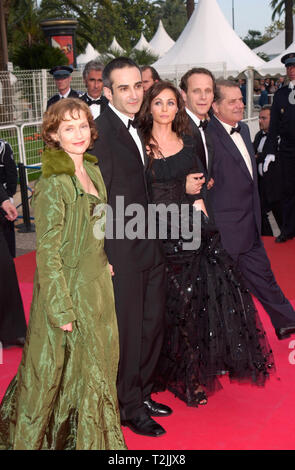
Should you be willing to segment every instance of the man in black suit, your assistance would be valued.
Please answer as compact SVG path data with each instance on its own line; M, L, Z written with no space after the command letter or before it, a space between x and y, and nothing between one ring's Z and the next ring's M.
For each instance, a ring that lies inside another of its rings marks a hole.
M242 122L244 107L242 95L238 85L227 80L218 80L217 84L216 97L213 104L214 116L210 121L208 129L213 140L215 151L213 165L213 171L214 185L211 191L215 221L220 233L223 246L236 262L238 267L242 273L249 289L259 300L269 315L279 339L285 339L295 332L295 313L290 303L285 297L275 279L260 236L261 213L257 181L256 163L248 126Z
M266 160L270 166L278 159L281 167L282 173L282 227L280 235L276 239L276 243L283 243L295 237L295 130L295 52L286 54L281 58L281 62L286 66L287 75L290 82L288 86L283 86L277 90L274 96L272 107L270 124L268 136L265 146ZM280 138L279 149L277 155L276 154L278 135Z
M159 357L163 340L165 297L165 272L159 240L147 239L148 198L145 177L146 155L139 134L133 124L135 114L139 111L143 97L143 90L140 70L134 62L127 58L117 58L106 65L103 73L104 93L109 101L109 105L97 120L97 126L99 137L96 141L93 153L97 156L108 194L108 209L105 248L110 263L114 271L113 281L120 340L120 358L117 387L122 424L127 426L136 433L155 437L159 436L166 431L150 416L167 416L173 411L167 406L154 402L151 398L153 373ZM134 236L127 231L132 221L131 215L127 216L127 211L134 213L137 208L143 210L139 226L139 233ZM123 203L123 210L119 209Z
M191 129L196 145L197 153L202 166L199 170L202 173L193 173L187 176L186 190L187 194L196 194L200 189L199 184L206 182L208 189L212 187L214 182L211 176L212 165L214 150L213 145L207 131L208 115L210 109L214 98L215 90L215 79L212 73L208 70L204 68L193 68L188 71L181 79L180 85L181 93L185 103Z
M13 196L15 195L17 187L17 168L13 156L13 151L11 145L3 139L0 139L0 182L3 186L6 192L9 197L11 202L13 202ZM3 234L6 240L11 255L14 259L16 255L15 232L14 221L5 220L7 221L3 221L2 226Z
M271 105L264 105L259 113L259 125L260 129L255 136L253 143L258 172L258 186L260 198L262 225L261 232L262 236L273 236L273 231L269 220L268 213L271 211L279 228L281 227L282 220L280 202L281 197L280 170L280 166L278 161L269 165L265 164L265 158L264 147L268 133L270 121Z
M108 104L108 100L102 95L103 85L102 75L104 67L101 63L95 60L90 60L85 66L83 73L83 77L87 90L88 91L81 96L82 100L87 103L90 108L92 114L94 119L97 119L104 110Z
M71 84L73 68L70 66L57 66L48 71L54 77L58 92L58 93L53 96L48 100L47 104L47 108L53 104L61 99L70 97L73 98L78 98L82 95L78 91L72 90L70 84Z

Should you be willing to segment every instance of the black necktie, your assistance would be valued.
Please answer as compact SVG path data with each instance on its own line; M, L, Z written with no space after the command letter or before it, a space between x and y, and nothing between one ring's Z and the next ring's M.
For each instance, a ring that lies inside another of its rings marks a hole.
M131 126L135 128L137 127L135 121L130 119L129 118L128 123L127 129L129 130Z
M90 105L95 104L99 105L103 102L102 101L100 98L96 100L92 99L88 97L87 98L87 102L88 106L92 106Z
M208 124L208 120L206 119L202 121L201 120L198 127L203 129L204 130L205 130Z
M234 134L236 132L240 133L241 129L241 126L239 125L236 127L232 127L230 133L230 135Z

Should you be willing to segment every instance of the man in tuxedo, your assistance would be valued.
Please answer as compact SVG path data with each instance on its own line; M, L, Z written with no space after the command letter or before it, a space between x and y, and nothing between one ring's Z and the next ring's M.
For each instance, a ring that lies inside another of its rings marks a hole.
M95 60L90 60L85 66L83 73L83 77L87 92L82 95L81 99L88 104L94 119L97 119L104 110L108 104L108 100L102 95L103 83L102 76L104 65Z
M193 173L187 176L186 189L186 193L192 195L198 193L200 188L198 183L206 181L208 190L213 186L214 182L211 177L211 173L214 150L213 145L207 131L208 118L208 114L213 102L215 91L215 79L212 73L208 70L204 68L193 68L188 71L181 79L180 85L181 93L186 105L186 111L189 117L190 128L196 144L197 154L202 165L199 169L200 173Z
M135 114L139 111L143 98L143 89L140 69L132 60L122 57L113 60L106 66L103 72L104 93L109 101L109 105L97 120L98 138L95 143L94 151L107 188L109 210L107 214L107 227L112 226L112 230L106 230L105 250L114 272L113 281L120 342L120 357L117 386L122 424L139 434L156 437L161 435L166 431L150 416L168 416L172 411L169 407L155 402L151 398L153 372L157 364L162 346L164 327L165 289L165 272L159 240L147 239L147 228L148 199L145 176L145 169L147 158L137 129L133 126ZM141 218L141 236L129 236L126 228L132 219L126 212L119 216L120 199L124 198L124 208L141 207L146 215ZM123 231L123 235L116 235Z
M273 236L273 231L269 220L268 213L271 211L279 228L281 227L282 220L280 202L281 196L280 173L280 167L278 161L268 166L265 162L265 158L264 147L268 133L270 121L271 105L264 105L259 113L259 125L260 129L255 136L253 144L255 153L258 172L258 186L260 198L262 225L261 232L262 236Z
M142 79L144 93L146 93L149 88L155 83L161 80L159 75L155 68L151 66L147 65L141 67Z
M295 332L295 313L290 303L285 297L275 279L260 236L261 213L257 181L256 162L248 126L242 122L244 107L242 95L238 85L228 80L217 80L216 98L213 104L214 116L210 121L208 129L213 140L215 151L212 171L214 180L214 185L211 191L215 221L220 233L223 246L232 257L243 275L248 288L259 300L269 315L279 339L285 339Z
M58 89L58 93L53 96L48 100L47 105L47 109L53 104L61 99L70 97L71 98L78 98L82 95L78 91L71 89L70 83L71 84L73 68L70 66L57 66L53 68L48 72L53 76L55 81L57 89Z

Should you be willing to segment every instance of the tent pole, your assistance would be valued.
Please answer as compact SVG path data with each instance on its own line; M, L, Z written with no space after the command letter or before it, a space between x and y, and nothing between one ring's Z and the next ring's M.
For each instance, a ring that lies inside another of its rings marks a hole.
M248 67L245 73L247 81L246 88L247 92L246 93L246 118L249 119L253 116L253 101L254 81L254 71L253 67Z

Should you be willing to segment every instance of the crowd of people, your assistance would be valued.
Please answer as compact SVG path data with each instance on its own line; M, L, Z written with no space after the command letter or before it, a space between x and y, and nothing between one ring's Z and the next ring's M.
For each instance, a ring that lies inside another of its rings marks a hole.
M263 107L260 114L261 131L253 145L247 125L242 122L245 106L240 85L229 80L217 80L206 68L192 68L181 78L179 89L163 79L150 67L140 68L127 57L112 59L105 67L93 61L86 65L83 75L87 91L84 95L70 89L72 68L60 66L51 70L59 92L49 100L43 122L42 135L46 148L42 155L42 175L36 186L33 200L37 237L34 289L27 335L20 366L5 394L0 407L0 449L126 449L121 425L142 436L159 437L167 431L153 418L171 416L173 409L152 399L152 393L167 389L190 406L206 405L211 394L220 388L219 376L227 373L231 380L246 381L261 387L275 368L273 354L252 299L251 293L260 301L269 316L278 339L283 340L295 333L295 313L276 281L261 239L261 221L278 206L281 211L281 233L278 242L286 241L295 235L289 218L291 183L288 187L288 207L279 207L277 198L269 198L269 174L278 166L291 173L290 133L282 131L287 108L277 116L281 105L276 93L272 110ZM8 220L15 218L15 208L0 185L0 202ZM295 54L284 58L290 82L295 84Z

